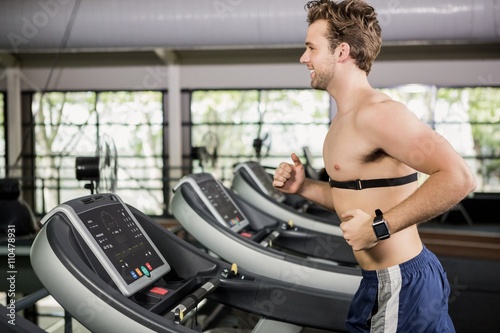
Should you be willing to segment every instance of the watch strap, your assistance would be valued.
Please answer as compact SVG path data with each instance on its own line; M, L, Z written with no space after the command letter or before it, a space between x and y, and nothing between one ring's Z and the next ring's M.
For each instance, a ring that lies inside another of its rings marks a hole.
M384 220L382 211L380 209L376 209L375 212L376 216L373 220L373 226L372 224L377 239L382 240L386 239L390 237L390 230L386 220ZM380 224L385 226L385 234L379 234L380 230L379 229Z

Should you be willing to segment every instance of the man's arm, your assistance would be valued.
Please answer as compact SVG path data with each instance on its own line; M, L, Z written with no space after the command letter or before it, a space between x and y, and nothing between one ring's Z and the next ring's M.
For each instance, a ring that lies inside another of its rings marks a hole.
M389 104L397 104L392 108L379 107L376 111L380 113L376 124L367 119L371 124L368 130L374 132L373 140L375 144L379 145L391 156L416 170L417 170L430 176L415 193L383 215L389 222L393 233L415 224L428 220L441 214L450 209L476 188L476 181L470 169L464 160L454 149L448 141L417 118L400 103L390 102ZM373 114L366 118L376 116ZM387 124L385 128L380 125ZM398 129L396 131L387 129Z
M357 121L356 126L365 133L369 133L371 142L374 146L382 148L388 155L420 172L430 175L428 179L410 196L399 204L384 212L384 217L388 222L392 234L415 224L428 220L445 212L461 201L465 197L475 188L476 182L471 170L463 159L453 148L447 140L423 123L401 104L396 102L387 102L371 107L370 111L364 112ZM364 212L357 210L345 212L341 217L350 219L349 224L345 224L344 237L351 240L351 244L354 249L367 249L374 245L377 241L371 229L371 224L374 212ZM350 223L356 221L360 223Z
M275 171L273 183L273 186L285 193L297 194L322 206L330 210L334 210L334 205L331 190L328 183L311 179L305 177L304 167L299 158L294 152L291 157L293 164L282 162Z

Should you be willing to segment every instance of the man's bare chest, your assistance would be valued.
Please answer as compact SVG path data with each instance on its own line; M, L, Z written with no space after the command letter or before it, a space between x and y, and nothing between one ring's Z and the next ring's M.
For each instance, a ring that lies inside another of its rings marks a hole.
M325 167L330 177L337 180L345 180L356 179L363 175L367 169L371 169L370 165L380 160L384 159L387 155L382 149L378 148L370 142L369 134L361 132L351 126L338 124L332 124L325 138L323 149L323 154Z

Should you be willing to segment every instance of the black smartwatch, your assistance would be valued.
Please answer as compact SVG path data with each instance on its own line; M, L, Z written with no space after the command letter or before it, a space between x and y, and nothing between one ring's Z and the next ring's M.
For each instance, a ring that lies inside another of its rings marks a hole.
M381 210L377 209L375 212L376 215L373 221L373 222L372 226L375 234L378 240L382 240L386 239L390 237L390 232L389 227L387 221L383 218L383 214Z

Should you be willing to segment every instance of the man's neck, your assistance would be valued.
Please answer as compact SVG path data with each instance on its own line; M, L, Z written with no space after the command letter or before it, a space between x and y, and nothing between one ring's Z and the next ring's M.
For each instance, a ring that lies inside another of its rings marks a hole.
M339 114L350 112L355 108L362 104L362 100L366 97L369 92L373 91L373 89L369 83L365 72L357 71L341 77L342 78L337 77L331 88L326 89L336 102Z

